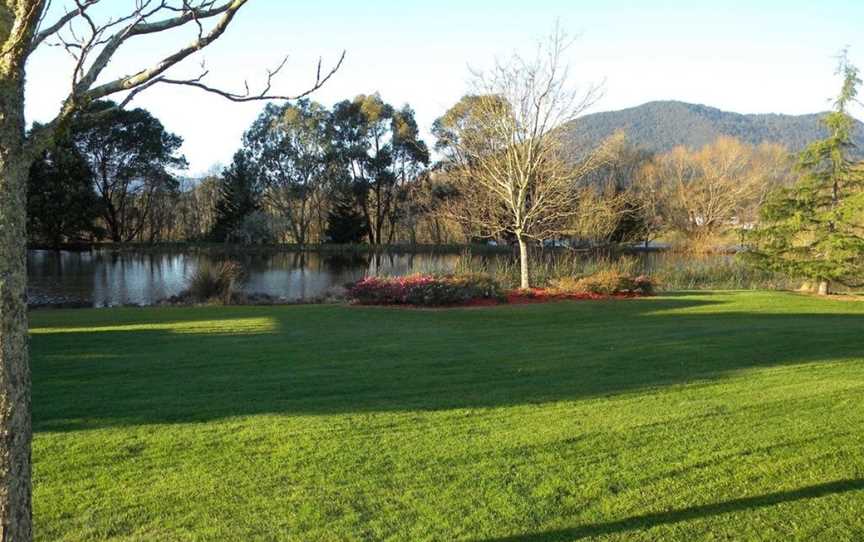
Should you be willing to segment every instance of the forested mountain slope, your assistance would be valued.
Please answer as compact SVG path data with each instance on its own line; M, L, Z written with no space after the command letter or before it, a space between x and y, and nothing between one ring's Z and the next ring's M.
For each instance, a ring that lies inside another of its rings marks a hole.
M741 114L723 111L712 107L675 101L655 101L632 108L586 115L565 126L563 131L575 150L590 147L619 130L624 131L632 144L653 152L664 152L680 145L697 148L713 141L720 135L733 136L749 143L774 142L784 144L792 151L801 151L808 143L827 135L821 123L824 113L802 115L764 114ZM858 122L856 138L860 147L864 150L864 123Z

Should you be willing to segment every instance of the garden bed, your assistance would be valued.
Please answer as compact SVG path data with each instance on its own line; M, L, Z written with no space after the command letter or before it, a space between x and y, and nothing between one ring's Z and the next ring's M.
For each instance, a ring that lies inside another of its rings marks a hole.
M352 285L347 291L346 298L350 304L365 306L397 306L413 308L482 307L506 304L518 305L578 300L626 299L646 296L653 294L653 285L647 277L635 277L614 273L603 272L590 276L559 281L548 288L534 288L527 290L504 290L491 276L478 274L455 276L417 275L395 278L368 277Z

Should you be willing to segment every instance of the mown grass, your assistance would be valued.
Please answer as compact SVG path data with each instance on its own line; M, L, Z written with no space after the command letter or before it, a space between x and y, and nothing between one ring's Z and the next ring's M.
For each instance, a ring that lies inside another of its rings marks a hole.
M691 293L635 300L430 311L332 306L126 309L35 312L32 317L35 447L35 521L38 540L455 540L522 541L590 539L623 540L857 540L864 534L864 302L820 300L791 293Z

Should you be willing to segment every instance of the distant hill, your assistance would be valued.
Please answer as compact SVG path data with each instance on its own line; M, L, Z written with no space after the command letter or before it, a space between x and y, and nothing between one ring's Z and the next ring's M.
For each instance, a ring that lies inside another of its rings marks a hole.
M777 114L741 114L723 111L712 107L675 101L655 101L633 108L585 115L566 125L563 129L575 152L595 146L599 142L619 130L623 130L632 144L653 152L664 152L681 145L696 149L713 141L720 135L732 136L753 144L772 142L784 144L792 151L799 151L812 141L825 137L826 132L820 121L826 113L809 114L800 116ZM864 123L857 121L856 139L860 148L864 151Z

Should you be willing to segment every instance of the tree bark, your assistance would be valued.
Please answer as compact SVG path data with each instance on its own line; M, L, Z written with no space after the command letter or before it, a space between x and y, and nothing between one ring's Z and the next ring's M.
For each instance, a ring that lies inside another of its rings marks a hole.
M520 259L520 289L530 289L529 262L529 256L527 242L525 236L521 234L517 234L517 239L519 247Z
M23 148L24 136L23 97L23 70L12 74L5 70L0 80L0 541L28 541L32 539L31 487L31 447L32 433L30 413L31 381L28 354L26 299L26 183L30 165Z

